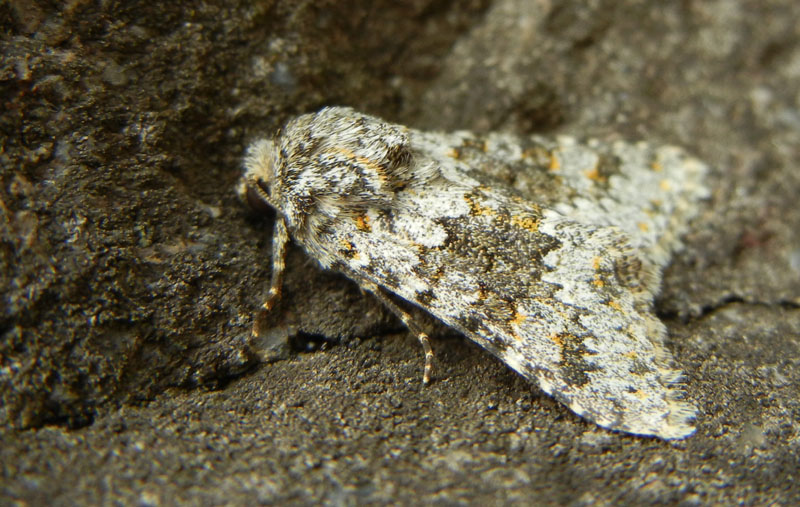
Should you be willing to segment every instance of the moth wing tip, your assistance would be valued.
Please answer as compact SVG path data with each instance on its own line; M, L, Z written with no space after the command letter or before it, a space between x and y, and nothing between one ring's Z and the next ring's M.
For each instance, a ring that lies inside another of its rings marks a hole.
M682 439L691 436L696 430L694 423L698 409L690 403L673 399L669 403L670 410L659 436L666 439Z
M696 407L690 403L674 399L670 399L667 406L669 411L665 414L658 417L659 421L654 424L640 420L630 425L624 425L618 429L628 433L645 436L651 436L667 440L679 440L687 438L696 432L696 427L694 423L697 411ZM643 419L653 421L649 417Z

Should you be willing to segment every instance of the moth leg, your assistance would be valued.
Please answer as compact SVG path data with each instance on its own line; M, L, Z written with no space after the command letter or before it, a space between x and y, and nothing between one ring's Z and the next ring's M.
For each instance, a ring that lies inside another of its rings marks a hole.
M285 222L279 215L275 222L272 245L272 268L270 286L266 299L262 305L254 321L253 325L252 334L256 336L260 334L259 330L267 314L274 306L280 298L285 268L285 260L288 241L289 237Z
M423 384L429 384L433 367L433 362L434 354L427 335L414 321L411 315L389 298L381 288L372 282L362 279L361 282L363 287L375 295L391 312L397 316L412 333L416 335L423 348L425 356L425 363L423 377Z

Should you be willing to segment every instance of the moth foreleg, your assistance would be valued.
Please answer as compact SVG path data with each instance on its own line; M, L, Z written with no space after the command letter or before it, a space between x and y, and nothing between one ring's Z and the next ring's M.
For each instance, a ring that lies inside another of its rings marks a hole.
M397 316L412 333L416 335L423 348L425 356L425 363L423 377L423 384L429 384L432 373L434 355L428 335L415 323L411 314L404 310L393 301L390 297L386 295L385 291L375 284L367 280L361 280L362 287L374 294L391 312Z
M280 298L285 268L285 260L288 241L289 237L285 222L282 217L276 216L272 245L272 268L270 286L266 299L262 305L260 310L254 321L253 325L252 334L258 336L260 327L266 315L274 306Z

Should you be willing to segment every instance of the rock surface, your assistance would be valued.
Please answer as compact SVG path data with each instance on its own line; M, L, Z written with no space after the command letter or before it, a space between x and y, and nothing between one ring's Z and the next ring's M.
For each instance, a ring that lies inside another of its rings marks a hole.
M793 1L636 2L503 0L378 2L198 1L173 3L9 1L0 5L0 241L0 422L0 493L4 503L131 503L248 504L256 502L409 503L553 502L570 504L683 503L800 503L800 237L800 16ZM422 129L469 129L634 139L685 146L713 167L714 196L666 274L658 309L670 332L670 347L685 372L689 397L700 409L696 436L671 443L611 433L584 422L465 339L445 333L436 336L437 382L421 388L422 355L414 339L373 300L339 275L322 272L297 249L291 250L285 298L273 314L275 332L267 344L249 340L249 324L268 286L271 220L249 213L234 195L244 147L296 114L338 103Z

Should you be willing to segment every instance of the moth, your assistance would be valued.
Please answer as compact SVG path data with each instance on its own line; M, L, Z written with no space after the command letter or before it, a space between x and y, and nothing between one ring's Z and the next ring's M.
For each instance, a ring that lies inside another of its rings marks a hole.
M280 296L287 242L292 239L325 268L339 271L383 302L418 337L425 353L424 383L430 380L434 356L427 336L407 310L413 304L473 340L582 417L608 429L671 440L691 435L696 408L684 399L680 373L665 345L666 328L653 312L653 299L660 286L660 273L708 192L704 182L707 166L677 148L623 143L579 142L572 138L516 137L506 134L421 132L342 107L331 107L292 119L273 139L258 140L248 148L241 191L277 211L273 238L271 288L261 311L268 312Z

